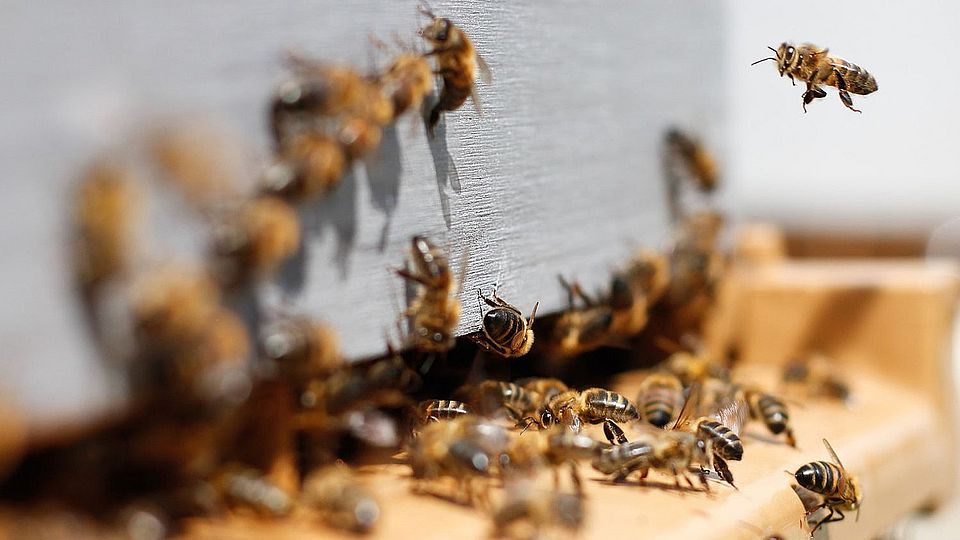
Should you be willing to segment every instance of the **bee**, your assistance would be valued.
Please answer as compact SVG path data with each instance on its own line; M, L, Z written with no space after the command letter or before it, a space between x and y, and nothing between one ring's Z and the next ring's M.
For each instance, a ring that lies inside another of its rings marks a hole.
M843 104L853 112L862 112L854 108L850 94L867 95L879 89L875 78L863 68L838 57L828 54L829 49L810 44L795 45L791 43L784 42L776 49L768 47L776 55L756 61L751 66L767 60L775 61L781 77L786 75L794 85L796 78L806 83L806 90L802 96L804 113L807 107L814 99L826 97L826 93L819 85L824 85L836 87Z
M857 511L859 517L859 509L863 498L860 486L855 476L849 473L843 466L832 447L827 440L823 439L824 445L830 455L833 462L818 461L805 464L798 469L794 475L800 486L823 497L822 503L808 512L807 517L821 508L827 508L829 512L826 516L818 520L811 531L811 536L822 524L844 520L844 511ZM840 517L833 517L838 513Z
M506 429L473 416L462 416L446 422L433 422L426 425L408 447L407 453L414 477L424 482L413 486L417 490L423 491L427 482L434 482L444 478L451 479L456 483L455 497L475 505L485 505L489 502L486 495L499 456L504 452L509 442L509 437Z
M595 440L591 437L567 430L552 430L514 438L506 452L509 469L528 472L534 471L541 467L549 467L554 470L554 484L559 487L559 466L569 465L571 478L576 493L583 494L582 481L577 466L577 461L583 459L593 459L598 457L601 451L606 445Z
M788 362L784 367L782 380L787 386L804 390L806 395L826 397L843 401L847 401L850 396L850 388L827 358L817 353L796 358Z
M688 170L698 189L704 192L712 192L718 184L718 174L716 162L713 157L700 142L690 135L676 128L671 128L665 133L664 140L666 150L671 160L675 160L683 165Z
M506 495L504 501L493 513L494 537L501 538L523 539L550 538L542 534L543 529L558 528L573 532L578 531L582 526L585 514L582 497L577 494L561 493L535 489L526 481L512 481L506 487Z
M366 363L341 367L325 378L318 378L310 381L300 396L300 406L307 411L318 413L309 415L322 421L329 415L338 415L359 405L406 405L410 402L407 395L420 387L422 380L416 372L408 368L402 358L396 354L389 354L387 357Z
M300 223L295 210L279 198L261 196L245 202L234 210L227 213L214 229L212 250L220 265L226 282L234 284L265 275L275 270L280 263L299 249L301 237Z
M488 350L492 350L504 357L509 358L522 356L528 353L533 346L534 340L533 324L539 304L535 303L530 316L525 320L521 312L516 308L497 296L495 290L491 297L484 297L478 289L478 299L485 303L492 308L483 316L482 327L482 335L475 341Z
M448 420L470 414L470 409L465 403L453 400L446 400L434 399L420 402L416 408L416 416L419 424L424 424L444 420Z
M657 470L671 474L674 478L676 487L680 490L680 481L682 477L691 488L695 489L688 475L689 469L695 464L710 464L712 456L711 439L705 439L684 431L644 431L632 441L604 449L599 456L593 460L592 466L603 474L612 475L615 481L623 481L634 471L640 471L641 481L645 479L650 469ZM701 469L699 479L704 490L710 491L705 475Z
M506 410L513 419L518 420L535 410L540 399L538 394L515 383L495 380L485 380L478 384L466 387L458 391L470 404L471 409L484 416L490 416L502 409Z
M717 473L733 487L734 479L726 461L741 461L743 454L743 445L739 435L748 415L747 404L735 394L731 394L728 398L711 406L711 410L703 411L701 407L701 383L695 381L689 388L687 397L672 430L684 430L694 434L698 439L709 442L712 453L712 462ZM693 419L698 412L703 412L701 417Z
M747 402L750 418L756 420L761 420L770 432L776 435L783 433L789 446L796 447L796 441L790 423L790 417L785 403L778 397L751 386L746 386L739 389L742 394L742 399Z
M631 284L631 289L642 293L647 305L651 306L657 303L667 289L670 279L669 259L662 253L647 249L640 249L630 259L621 274L627 283Z
M558 379L552 378L530 377L514 381L515 384L520 386L539 400L537 402L539 406L543 406L557 395L569 390L569 387L562 381Z
M261 348L269 360L274 363L281 374L295 381L300 381L325 374L343 366L343 360L339 353L339 344L335 332L328 326L307 317L290 317L271 325L263 334L261 341Z
M305 477L300 499L303 504L320 513L326 523L333 527L360 533L369 533L379 520L381 512L379 503L374 495L366 486L359 482L348 466L338 464L315 469Z
M134 250L136 219L140 212L140 198L133 182L132 171L116 161L103 160L96 163L83 175L74 197L74 225L73 266L78 284L83 291L89 292L109 280L120 277L129 271Z
M436 72L442 79L443 83L438 101L429 113L428 124L431 131L438 122L441 112L456 110L464 103L468 96L472 98L476 111L480 114L480 102L477 95L474 82L478 71L485 84L489 84L492 79L489 68L476 51L472 42L465 33L448 19L435 16L429 9L421 6L420 11L432 20L419 31L419 35L435 47L424 56L435 56L437 68Z
M665 365L666 370L680 379L684 386L688 386L697 381L703 383L709 379L718 379L722 381L729 381L729 371L715 362L707 356L683 351L677 351L667 358Z
M680 381L675 375L663 372L649 374L641 383L637 401L642 411L642 418L650 424L663 429L671 422L681 406L683 399L683 386Z
M539 412L539 417L528 417L522 422L527 426L535 423L542 429L558 424L568 426L575 432L579 432L582 422L593 424L603 424L604 435L612 444L622 444L627 440L623 431L616 422L629 422L639 418L639 414L635 405L622 395L600 388L590 388L581 392L572 390L554 396Z
M240 507L252 510L258 514L268 517L283 517L290 513L294 505L292 497L282 489L274 484L262 473L258 470L237 464L232 464L224 467L214 478L212 484L215 489L229 506L236 508Z
M609 342L614 318L613 311L609 305L599 304L587 295L577 283L569 283L561 277L561 285L567 290L569 308L558 316L550 328L547 337L543 343L543 347L550 355L561 358L568 358L601 347ZM578 306L576 302L578 297L584 305Z
M428 63L422 55L410 53L403 53L395 57L387 69L379 76L378 81L384 94L390 97L393 104L393 121L407 111L419 109L424 98L434 89L434 76Z
M428 240L421 236L413 236L411 243L411 258L413 262L413 271L408 267L394 270L399 276L420 286L417 296L409 305L405 315L413 318L413 338L415 346L423 351L433 353L445 352L453 347L455 343L454 331L458 322L461 308L459 301L452 293L459 291L457 280L451 273L446 255ZM466 266L462 265L461 274Z
M326 133L312 132L305 132L290 136L281 148L276 162L267 168L261 183L261 192L266 195L273 195L292 202L300 202L309 198L327 193L337 186L347 166L348 158L340 143Z
M723 271L723 255L716 249L717 241L723 222L723 217L714 212L706 211L687 215L675 229L674 233L673 248L669 256L670 278L669 287L665 295L665 299L670 307L676 310L683 308L694 312L694 318L700 318L713 299L714 291Z

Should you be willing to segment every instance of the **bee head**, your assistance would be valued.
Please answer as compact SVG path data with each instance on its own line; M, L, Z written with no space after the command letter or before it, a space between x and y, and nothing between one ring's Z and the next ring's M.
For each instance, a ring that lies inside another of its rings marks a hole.
M799 63L799 54L796 48L791 43L783 42L776 51L778 66L778 70L781 76L784 76L787 71Z
M450 20L446 18L434 17L431 21L419 31L419 35L425 39L436 44L445 44L451 37L453 25Z

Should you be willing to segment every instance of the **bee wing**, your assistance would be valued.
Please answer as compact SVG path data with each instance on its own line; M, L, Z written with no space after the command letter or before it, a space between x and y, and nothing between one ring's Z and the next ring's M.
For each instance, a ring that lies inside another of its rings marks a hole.
M832 447L828 441L824 438L822 441L827 450L831 456L833 461L838 465L839 465L841 469L845 469L845 468Z
M699 381L694 381L689 387L686 399L675 423L672 429L679 429L691 421L699 407L701 388Z
M470 94L471 99L474 106L474 108L478 115L482 117L483 115L479 97L477 94L476 87L475 85L471 85Z
M493 79L491 70L489 66L478 52L475 55L476 63L480 73L480 77L484 84L491 84Z
M719 402L717 408L709 415L729 428L737 435L739 436L743 427L746 423L749 417L749 406L745 400L735 395L731 395Z

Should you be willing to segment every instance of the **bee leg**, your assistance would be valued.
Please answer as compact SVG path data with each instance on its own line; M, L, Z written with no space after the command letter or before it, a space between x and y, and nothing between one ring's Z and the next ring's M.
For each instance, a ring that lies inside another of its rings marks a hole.
M570 461L569 466L571 475L571 479L573 483L575 492L579 498L584 496L582 480L577 465L575 461Z
M840 521L832 519L836 511L833 507L828 505L823 505L828 508L829 512L825 517L818 520L811 530L811 539L814 533L819 529L819 527L825 523L829 523L833 521Z
M426 281L422 277L417 274L412 273L412 272L405 268L394 268L395 273L407 280L413 281L421 285L427 285Z
M795 437L793 433L792 429L788 428L787 429L785 434L787 442L791 447L796 448L797 448Z
M822 98L826 96L826 93L823 89L813 85L808 84L808 88L802 96L803 98L803 109L806 113L806 105L807 105L817 98Z
M605 419L603 422L603 428L605 436L611 444L624 444L628 441L622 429L615 423L609 419Z
M789 79L790 79L793 86L796 86L796 82L794 77L793 76L788 74Z
M855 112L861 113L862 111L854 108L851 96L847 91L847 86L845 81L837 70L834 70L835 79L836 79L839 96L842 102L846 107Z
M733 487L736 488L734 484L734 478L725 460L718 456L714 456L714 466L715 470L719 476Z

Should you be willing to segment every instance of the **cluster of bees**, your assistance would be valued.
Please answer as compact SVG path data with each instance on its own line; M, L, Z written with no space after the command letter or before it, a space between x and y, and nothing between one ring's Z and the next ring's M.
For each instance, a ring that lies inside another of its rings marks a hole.
M640 250L612 274L608 288L593 295L561 276L569 305L562 313L536 319L539 302L526 314L493 292L477 296L485 308L478 332L457 339L463 276L454 276L446 252L422 235L411 238L409 260L394 273L416 290L404 313L399 347L387 342L385 356L364 362L344 362L333 329L313 318L283 313L260 325L242 317L237 308L300 247L301 236L296 207L332 191L348 167L377 149L383 128L408 111L423 108L428 129L475 94L474 79L490 75L466 34L449 20L424 9L429 21L418 34L434 47L423 54L407 48L375 75L290 54L291 78L281 84L269 108L275 152L251 197L230 186L223 168L187 132L158 132L135 159L109 157L96 162L83 177L74 201L73 274L89 328L104 357L126 369L134 395L126 411L92 431L33 450L0 486L0 497L10 503L51 502L98 518L98 534L151 538L174 534L190 517L248 514L273 518L295 517L361 533L374 529L381 513L381 501L351 465L400 459L411 468L414 490L450 498L490 512L494 535L531 538L553 530L577 531L585 519L580 460L617 482L638 471L642 480L652 470L708 491L711 468L724 483L735 484L728 462L743 459L742 426L753 420L795 446L786 401L749 382L732 380L728 367L691 347L712 304L725 261L718 245L723 219L715 210L685 211L684 190L710 195L718 183L716 162L696 139L676 129L664 136L664 177L674 231L668 251ZM438 357L451 362L456 348L465 343L488 355L514 359L526 356L564 363L605 347L635 348L644 343L668 344L676 351L649 371L634 400L606 388L575 389L558 378L537 376L512 380L461 380L440 398L428 366ZM159 263L141 247L145 194L159 189L183 198L205 231L206 247L200 263ZM862 495L825 440L834 462L806 463L794 474L800 486L822 496L818 507L828 509L812 530L859 507ZM790 365L783 381L810 394L847 400L849 391L820 358ZM544 470L553 474L554 490L536 483ZM602 426L604 441L588 435L587 425ZM499 485L503 497L490 498Z

